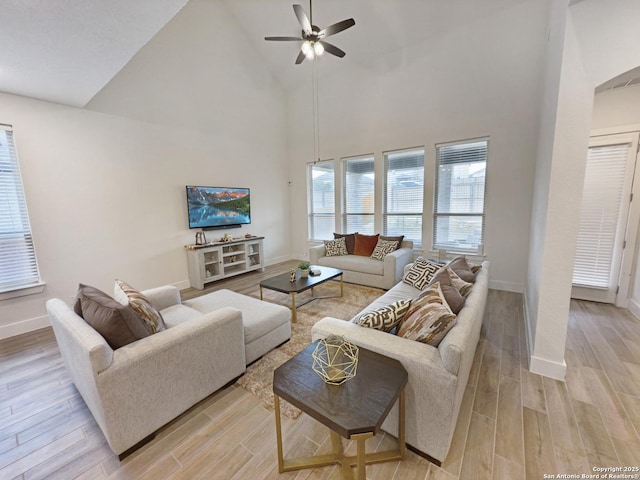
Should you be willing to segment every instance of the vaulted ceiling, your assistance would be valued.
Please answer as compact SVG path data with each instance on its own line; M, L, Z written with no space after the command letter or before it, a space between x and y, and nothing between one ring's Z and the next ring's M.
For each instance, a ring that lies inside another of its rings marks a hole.
M122 70L137 52L180 11L189 0L20 0L4 0L0 5L0 91L81 107L85 105ZM474 19L495 14L525 0L449 0L445 2L438 0L316 0L313 4L313 22L322 28L345 18L354 18L357 26L333 36L331 42L348 52L343 60L325 54L316 65L320 72L335 72L351 64L374 69L384 67L378 59L396 51L400 56L406 47L420 45L444 36L449 29L460 28ZM309 11L309 0L190 0L194 2L219 2L230 11L250 43L273 76L287 89L309 80L309 61L297 66L293 63L300 45L292 42L265 42L263 37L271 35L299 35L300 29L292 8L292 3L300 3Z

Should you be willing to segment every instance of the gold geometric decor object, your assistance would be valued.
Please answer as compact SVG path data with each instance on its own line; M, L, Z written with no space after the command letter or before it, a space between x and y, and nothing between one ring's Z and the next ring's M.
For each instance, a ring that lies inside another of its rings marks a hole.
M326 383L334 385L340 385L356 376L358 360L358 347L350 342L346 341L345 337L337 335L331 335L319 340L317 345L312 354L313 362L312 368Z

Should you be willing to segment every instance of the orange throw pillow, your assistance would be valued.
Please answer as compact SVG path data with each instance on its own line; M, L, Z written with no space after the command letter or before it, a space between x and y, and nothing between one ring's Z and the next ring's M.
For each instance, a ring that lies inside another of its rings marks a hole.
M364 235L357 233L355 233L354 255L366 256L369 257L373 252L378 242L379 234L373 235Z

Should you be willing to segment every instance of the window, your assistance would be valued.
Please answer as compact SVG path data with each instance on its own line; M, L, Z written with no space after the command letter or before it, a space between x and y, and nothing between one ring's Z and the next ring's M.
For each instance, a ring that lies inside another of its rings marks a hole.
M358 232L362 234L371 235L375 233L374 220L375 207L374 202L375 177L374 168L374 156L362 157L344 159L344 189L345 195L343 228L345 233Z
M449 250L478 251L478 247L484 244L485 194L485 187L488 141L484 139L457 143L436 145L436 185L434 211L434 248Z
M325 161L309 165L309 181L310 189L309 196L309 233L310 239L315 240L329 239L333 238L333 233L335 229L335 178L333 161Z
M424 181L424 149L395 152L384 153L384 182L383 229L384 235L404 235L406 239L413 241L416 246L420 246L422 242L422 224Z
M31 231L19 168L13 140L12 129L0 125L0 293L16 290L39 284L40 278L32 238Z

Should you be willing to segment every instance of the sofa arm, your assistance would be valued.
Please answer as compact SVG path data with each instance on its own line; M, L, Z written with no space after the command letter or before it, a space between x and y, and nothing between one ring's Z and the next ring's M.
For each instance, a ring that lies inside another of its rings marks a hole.
M99 374L97 382L105 418L103 429L111 447L117 453L121 453L245 371L244 334L241 311L231 308L221 308L115 350L112 366Z
M318 261L320 258L325 256L325 248L324 243L320 245L314 246L309 249L309 260L312 265L317 265Z
M402 280L405 266L411 262L413 258L413 250L409 248L401 248L384 256L384 271L383 288L388 290Z
M181 298L179 289L170 285L166 285L164 286L158 287L142 291L141 293L147 298L156 309L161 310L181 303Z

